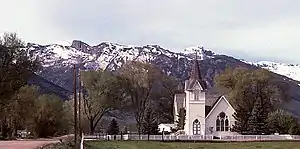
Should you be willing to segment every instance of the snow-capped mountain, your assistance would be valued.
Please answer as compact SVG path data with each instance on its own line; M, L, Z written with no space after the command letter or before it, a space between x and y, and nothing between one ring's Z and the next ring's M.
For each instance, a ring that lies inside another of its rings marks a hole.
M195 53L197 53L197 58L200 60L204 60L214 58L217 54L210 50L206 50L202 47L190 47L185 49L181 52L176 53L165 49L157 45L136 46L132 46L122 45L114 43L104 42L96 46L90 46L87 44L80 41L74 40L72 45L67 46L67 43L63 42L62 41L63 45L58 44L48 45L28 44L33 55L38 55L43 64L44 69L56 67L69 67L74 64L83 63L83 69L100 69L98 68L107 69L115 69L119 67L126 61L131 60L135 60L147 62L151 62L156 60L158 56L162 56L170 58L183 59L188 61L195 58ZM300 81L300 65L288 64L271 62L267 61L261 61L256 63L240 60L246 63L259 67L267 69L273 72L290 78L295 80Z
M289 112L300 117L300 111L298 110L300 106L300 85L298 73L300 69L298 65L291 65L268 62L253 63L240 60L230 56L222 55L206 50L201 47L192 47L184 49L180 52L173 52L157 45L134 46L115 44L117 43L103 42L95 46L91 46L83 42L76 40L74 40L71 45L61 45L57 44L47 45L41 45L30 43L27 46L31 55L39 57L39 58L43 65L42 71L36 73L41 77L67 90L71 91L73 87L73 66L74 64L82 70L93 70L101 68L111 70L115 70L122 66L127 60L134 60L152 63L158 67L167 74L183 80L188 79L192 64L192 60L196 57L200 60L200 70L202 75L207 83L209 88L214 86L214 77L218 74L222 72L228 67L238 67L240 66L252 69L257 69L257 67L265 68L275 73L277 83L288 88L287 95L293 100L291 100L283 105ZM46 82L42 84L46 87ZM196 50L197 52L197 56L195 56Z
M267 61L260 61L256 63L244 61L244 62L260 67L268 70L281 75L286 76L295 80L300 81L300 65L298 64L289 64L279 63Z
M74 40L71 46L60 45L56 44L50 45L41 45L29 43L28 46L31 55L38 56L43 66L42 71L38 73L40 75L60 86L67 88L72 83L69 77L68 78L74 64L80 65L81 70L88 70L105 69L114 70L118 68L128 60L135 60L153 63L163 67L165 72L169 74L175 71L183 68L187 68L191 60L195 58L195 52L197 52L197 58L200 60L204 60L214 58L217 54L199 47L195 47L184 49L183 52L176 53L156 45L136 46L129 46L106 42L100 44L95 46L90 46L87 44L80 41ZM183 72L176 73L179 78L188 76Z

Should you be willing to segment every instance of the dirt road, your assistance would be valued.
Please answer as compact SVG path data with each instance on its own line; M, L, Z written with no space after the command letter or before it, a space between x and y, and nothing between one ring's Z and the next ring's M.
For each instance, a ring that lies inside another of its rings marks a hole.
M33 149L37 148L46 144L52 143L56 143L60 141L58 140L30 140L22 141L15 140L11 141L0 141L0 149Z

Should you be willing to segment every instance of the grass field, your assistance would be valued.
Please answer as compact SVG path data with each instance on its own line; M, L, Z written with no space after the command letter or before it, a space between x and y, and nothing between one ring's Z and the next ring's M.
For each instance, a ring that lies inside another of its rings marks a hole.
M136 141L110 141L106 142L97 141L93 142L86 142L85 148L88 149L300 149L300 142L261 142L231 143L192 143L170 142L158 142Z

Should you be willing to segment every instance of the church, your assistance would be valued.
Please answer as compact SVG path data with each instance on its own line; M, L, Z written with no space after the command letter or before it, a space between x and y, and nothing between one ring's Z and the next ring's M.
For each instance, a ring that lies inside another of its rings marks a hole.
M183 131L185 135L205 135L224 136L233 135L237 133L231 131L232 126L235 122L234 116L232 116L235 111L224 95L217 97L212 97L208 95L209 90L206 83L203 79L200 72L199 64L196 57L190 74L190 78L184 82L184 84L174 96L174 125L178 120L178 116L181 108L185 109L186 113L186 117L185 121L184 130L180 130L181 132Z

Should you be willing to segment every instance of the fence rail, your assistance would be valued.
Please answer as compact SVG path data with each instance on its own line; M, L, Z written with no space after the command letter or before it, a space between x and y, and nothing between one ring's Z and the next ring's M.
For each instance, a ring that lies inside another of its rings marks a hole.
M124 135L90 135L84 136L83 140L87 141L90 140L141 140L162 141L202 141L200 140L207 141L266 141L270 141L275 140L273 141L279 140L277 141L284 140L299 140L300 142L300 136L298 135L241 135L223 136L219 136L199 135L148 135L137 135L128 134Z

